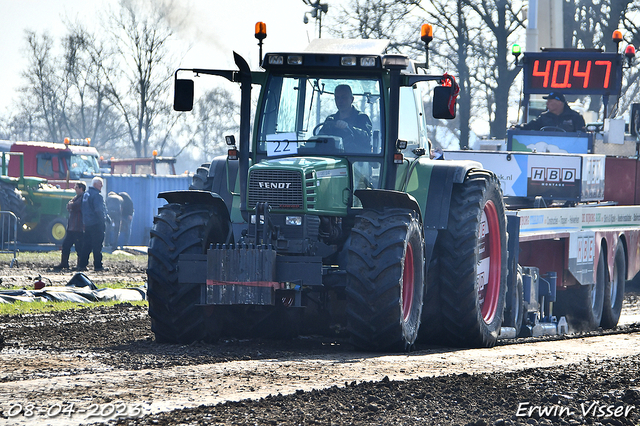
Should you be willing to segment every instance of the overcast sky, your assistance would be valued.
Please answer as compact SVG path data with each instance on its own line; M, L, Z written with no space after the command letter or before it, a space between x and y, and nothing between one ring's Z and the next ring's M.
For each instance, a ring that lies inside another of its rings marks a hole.
M232 51L236 51L245 57L253 68L257 68L258 49L256 40L253 35L256 21L265 21L268 35L265 41L265 51L299 50L304 48L315 35L314 20L305 25L303 19L305 13L311 9L300 0L174 0L180 7L189 12L189 24L191 31L180 31L176 47L182 51L188 46L193 46L181 63L174 67L233 68ZM17 89L22 83L21 73L25 70L27 62L24 57L25 43L25 30L50 33L56 42L66 33L62 22L65 17L82 20L95 29L101 27L96 17L96 11L118 5L118 0L0 0L0 52L2 59L0 70L0 114L4 114L16 98ZM328 1L330 7L343 1L343 0Z

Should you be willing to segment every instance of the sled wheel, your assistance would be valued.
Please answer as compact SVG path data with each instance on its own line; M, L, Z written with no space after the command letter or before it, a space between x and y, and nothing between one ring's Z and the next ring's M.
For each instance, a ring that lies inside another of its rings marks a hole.
M208 206L193 204L168 204L160 208L152 229L148 257L148 296L152 330L158 342L173 343L189 343L201 340L217 340L217 327L211 323L213 319L202 309L196 306L200 301L202 283L179 283L177 267L180 254L204 254L209 244L223 242L227 235L228 225L221 222Z
M606 276L605 270L606 266L606 256L604 247L601 247L598 259L596 273L596 280L595 284L574 286L557 293L557 300L554 311L557 317L565 315L570 331L574 332L579 331L588 331L597 329L600 324L602 318L604 297Z
M357 217L351 236L351 241L348 254L348 279L346 291L347 299L347 327L354 345L363 350L386 351L400 351L409 350L416 340L420 322L424 284L424 245L421 226L418 216L414 211L399 209L385 209L381 211L366 210Z
M525 317L524 308L524 297L523 282L521 268L517 267L516 280L513 288L509 288L507 292L506 299L507 301L505 311L503 326L515 328L516 336L521 337L521 332Z
M440 290L444 336L454 346L475 347L491 347L495 345L501 328L505 304L507 265L506 232L506 216L499 183L495 175L472 170L461 184L454 184L449 213L448 228L439 234Z
M613 268L610 279L605 281L603 308L601 323L602 328L615 328L619 320L621 312L625 289L626 275L625 249L620 241L616 247Z

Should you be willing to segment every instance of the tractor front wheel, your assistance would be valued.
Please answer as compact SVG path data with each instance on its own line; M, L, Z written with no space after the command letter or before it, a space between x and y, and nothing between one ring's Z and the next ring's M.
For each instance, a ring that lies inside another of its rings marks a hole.
M423 299L424 281L424 244L421 225L417 214L413 211L401 209L384 209L383 211L367 210L357 217L352 232L348 255L347 310L347 327L354 345L360 349L379 351L400 351L409 350L416 340L420 322Z
M563 291L558 291L556 303L554 307L554 314L558 317L565 316L570 329L570 331L588 331L598 329L602 318L604 299L606 275L605 269L606 267L606 254L603 246L601 246L596 269L596 281L594 284L573 286Z
M208 206L193 204L184 205L172 203L160 208L154 220L148 254L148 290L149 312L151 319L151 327L158 342L173 343L189 343L201 340L213 340L217 338L215 324L211 324L212 318L206 315L205 310L195 305L200 303L201 283L179 283L177 265L180 254L204 254L209 244L223 242L227 233L224 225Z

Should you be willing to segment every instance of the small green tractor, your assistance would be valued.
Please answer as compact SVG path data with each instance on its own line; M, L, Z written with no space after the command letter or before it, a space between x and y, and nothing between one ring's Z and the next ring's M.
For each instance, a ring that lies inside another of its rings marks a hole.
M475 161L441 161L430 158L430 142L427 137L422 86L436 83L431 100L434 118L454 118L457 86L451 75L429 75L407 56L385 53L389 42L378 40L317 40L302 52L265 54L261 71L251 71L246 61L235 53L236 70L186 69L176 70L174 109L182 112L193 109L194 81L177 76L187 73L218 76L241 85L240 137L228 136L229 154L198 167L190 190L160 193L168 203L160 208L151 231L148 266L149 313L157 342L214 341L222 336L266 336L286 339L302 333L343 333L357 348L378 351L409 350L417 340L443 340L460 346L489 347L496 343L504 316L507 268L507 238L505 209L498 178ZM354 108L371 120L365 144L354 144L350 136L359 130L350 125L340 131L328 124L336 108L335 93L343 86L350 86ZM251 86L261 86L257 110L252 118Z
M18 220L18 233L17 238L20 243L52 243L60 245L66 236L66 229L68 214L66 207L68 202L75 196L75 191L62 189L47 183L46 179L35 177L25 177L22 153L14 153L4 152L2 163L2 174L0 178L0 210L13 212ZM13 177L7 176L6 155L17 156L20 162L20 177Z

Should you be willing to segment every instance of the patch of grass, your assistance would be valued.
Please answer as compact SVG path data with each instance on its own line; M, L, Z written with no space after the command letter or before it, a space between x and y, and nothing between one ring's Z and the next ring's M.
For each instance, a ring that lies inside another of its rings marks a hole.
M135 306L141 306L148 307L148 301L131 301L123 302L119 301L99 302L86 303L66 302L58 302L44 301L42 302L26 302L4 303L0 303L0 316L8 315L6 316L26 314L41 313L60 311L75 309L92 308L102 306L113 306L122 303L128 303Z
M61 250L52 250L54 251L32 252L19 252L16 258L20 265L56 265L60 262ZM115 254L103 252L103 259L104 263L114 263L127 261L146 265L147 261L147 254L137 254L135 255L120 251ZM0 266L8 268L13 258L13 253L0 253ZM71 260L75 261L76 255L73 251L71 255Z
M95 284L97 288L105 288L120 289L133 288L140 287L145 285L145 281L117 281L115 282L106 283L100 284ZM11 286L7 287L0 289L1 290L18 290L25 289L25 286ZM49 286L48 281L44 280L48 287ZM26 289L33 289L33 286L31 286ZM64 283L59 285L65 285Z
M104 288L106 287L115 289L130 288L140 287L146 284L145 283L144 281L117 281L115 282L111 282L107 284L97 284L96 286L99 288Z

